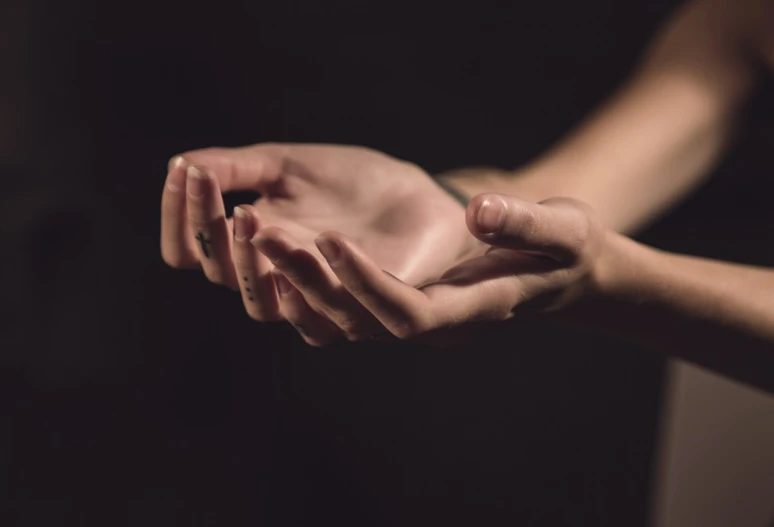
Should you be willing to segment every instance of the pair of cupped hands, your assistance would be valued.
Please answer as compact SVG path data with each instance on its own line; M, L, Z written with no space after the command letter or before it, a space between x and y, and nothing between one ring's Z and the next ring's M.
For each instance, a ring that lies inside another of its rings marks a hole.
M478 194L464 208L418 166L370 149L353 146L300 144L260 144L238 148L211 148L186 152L171 159L162 199L161 250L164 261L174 268L200 268L211 282L239 290L248 316L258 321L288 320L310 345L323 346L337 340L410 339L441 347L469 342L484 327L514 318L520 312L552 312L594 292L605 232L584 203L561 198L532 203L501 194ZM221 194L235 191L256 191L259 199L226 212Z

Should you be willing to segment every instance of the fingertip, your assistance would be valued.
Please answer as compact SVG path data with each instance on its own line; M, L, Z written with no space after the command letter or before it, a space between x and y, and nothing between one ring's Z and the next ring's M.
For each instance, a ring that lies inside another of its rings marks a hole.
M187 167L186 172L187 179L186 183L187 187L188 195L194 198L202 198L207 190L210 180L209 176L202 170L195 166L192 165Z
M282 297L289 295L294 289L294 287L284 274L279 271L275 267L271 272L278 294Z
M335 231L325 231L318 236L315 240L315 244L319 247L318 240L321 242L329 242L336 245L341 252L339 256L346 254L355 256L360 254L359 245L341 232Z
M476 223L476 218L481 205L484 201L491 194L479 194L470 199L466 209L466 221L468 228L472 231L477 230Z
M258 230L251 239L250 243L273 262L281 257L293 248L293 244L283 235L284 231L276 227L268 227L263 229Z
M329 264L333 265L339 262L341 255L341 245L335 239L328 237L318 236L314 242L320 252Z
M253 235L255 231L253 226L251 214L250 214L240 206L236 206L233 211L233 235L235 240L239 242L244 242Z
M255 207L251 204L243 204L238 206L251 217L256 227L256 232L260 227L260 218L258 212Z
M488 195L482 199L475 216L476 227L481 234L490 235L494 235L500 232L504 224L507 210L507 206L503 199L496 195Z
M209 178L206 172L200 168L194 165L191 165L186 168L186 173L188 177L198 178L202 179Z
M168 162L168 172L170 172L174 169L179 168L186 168L187 162L182 155L176 155L171 158Z
M166 187L170 192L179 193L186 187L186 174L185 170L181 168L181 166L170 161L170 164L166 180Z
M254 235L250 240L250 243L255 247L259 249L272 239L271 234L270 228L265 228L256 231Z
M285 232L282 228L275 226L268 226L261 229L256 233L256 237L260 237L262 239L279 239L285 236Z

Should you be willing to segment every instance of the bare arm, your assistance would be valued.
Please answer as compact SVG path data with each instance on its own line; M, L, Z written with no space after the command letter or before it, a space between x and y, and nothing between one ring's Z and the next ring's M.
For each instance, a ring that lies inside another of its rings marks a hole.
M618 334L774 393L774 270L752 267L672 254L652 249L603 227L587 205L567 198L555 198L536 204L505 195L486 194L475 197L468 206L466 218L469 231L485 244L480 253L451 268L439 280L416 289L383 272L353 241L339 233L324 233L317 245L344 287L394 336L441 346L454 346L473 339L491 323L525 319L530 312L586 328ZM500 208L502 215L490 214Z
M611 232L608 236L606 253L597 260L597 292L558 316L585 327L618 334L662 350L674 356L702 365L722 374L757 386L774 393L774 270L667 253L642 245Z
M617 93L563 140L528 166L513 172L477 168L463 169L440 176L441 180L470 197L483 191L511 194L533 201L559 195L576 198L591 204L605 225L617 231L630 232L650 221L693 190L713 166L732 136L738 109L752 89L761 64L774 64L774 30L774 3L769 0L700 0L687 4L673 16L655 38L638 68Z

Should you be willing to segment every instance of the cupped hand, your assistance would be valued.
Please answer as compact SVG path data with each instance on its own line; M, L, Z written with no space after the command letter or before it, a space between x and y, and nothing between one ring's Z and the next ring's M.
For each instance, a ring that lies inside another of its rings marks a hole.
M259 321L316 316L317 334L311 337L302 327L298 328L309 342L317 345L332 340L338 332L337 314L353 307L353 300L329 269L324 274L325 282L318 280L318 287L326 286L326 306L317 306L314 298L279 301L276 288L286 286L286 276L272 272L276 265L266 255L275 246L313 258L307 263L324 263L313 241L320 231L334 230L344 234L368 254L371 262L408 284L417 285L432 280L476 243L465 228L464 209L433 182L419 167L367 148L350 146L294 144L262 144L239 148L211 148L184 153L171 159L162 198L161 251L164 261L174 268L201 268L210 281L240 290L249 315ZM233 191L256 191L260 197L253 204L239 206L229 219L220 194ZM360 325L379 325L374 316L364 321L361 316ZM250 241L263 250L258 252Z
M378 320L384 333L402 339L410 339L438 346L451 346L470 341L483 327L513 318L522 310L545 312L560 310L582 297L596 294L600 272L604 271L607 233L595 219L592 211L585 204L569 199L550 199L537 204L504 195L488 194L475 197L468 206L465 219L470 232L484 244L452 266L434 282L416 288L384 271L356 241L338 232L325 232L316 240L332 271L358 304L350 313L350 319L364 317L364 311ZM318 294L307 286L295 288L292 293L307 296Z

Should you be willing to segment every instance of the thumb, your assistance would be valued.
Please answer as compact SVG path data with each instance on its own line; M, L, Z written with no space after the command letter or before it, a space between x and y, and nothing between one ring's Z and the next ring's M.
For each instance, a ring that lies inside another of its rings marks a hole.
M591 225L589 213L585 205L572 199L554 198L537 204L502 194L481 194L473 198L467 207L466 220L469 231L480 240L495 247L526 251L538 252L563 262L573 261L577 259L587 240Z

